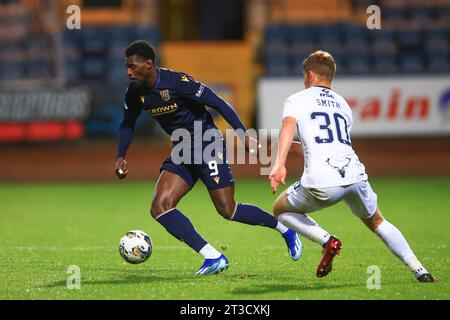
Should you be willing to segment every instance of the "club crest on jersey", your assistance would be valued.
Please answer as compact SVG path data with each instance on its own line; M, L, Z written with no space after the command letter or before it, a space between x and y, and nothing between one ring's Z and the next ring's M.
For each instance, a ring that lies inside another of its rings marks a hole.
M162 91L161 90L160 95L163 101L167 102L171 99L170 98L169 90L167 89Z

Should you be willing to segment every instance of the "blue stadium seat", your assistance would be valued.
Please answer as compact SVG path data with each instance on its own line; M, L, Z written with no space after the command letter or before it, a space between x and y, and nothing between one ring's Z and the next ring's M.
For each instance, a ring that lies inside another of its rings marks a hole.
M319 48L323 50L328 51L333 54L340 54L343 50L343 43L342 30L341 32L342 26L339 24L334 24L330 25L325 25L317 29L318 33L317 35Z
M346 26L343 24L338 23L334 24L326 24L319 26L316 27L316 31L318 39L319 38L332 38L337 41L340 41L342 36L343 30Z
M396 20L393 24L381 30L368 30L363 26L347 23L312 25L293 25L288 27L283 25L275 25L267 28L265 35L265 61L268 75L276 75L297 74L303 60L310 52L321 48L333 54L340 74L354 74L358 75L372 72L378 74L392 74L399 73L414 74L426 72L444 72L448 71L449 43L449 31L442 26L443 21L434 24L435 13L434 8L423 5L414 5L410 7L401 7L387 6L382 9L382 13L386 19ZM423 26L416 21L427 21L431 21ZM447 7L439 15L447 16ZM433 60L429 59L432 53L437 57ZM439 70L439 64L444 66ZM406 23L402 25L399 21Z
M411 19L425 23L431 21L433 18L433 9L431 6L419 5L413 5L409 7L408 12L409 15Z
M416 30L408 29L405 28L397 31L397 42L400 48L418 48L421 46L422 40L422 36L421 32L417 29Z
M347 52L357 53L362 54L366 54L369 52L368 39L367 33L368 29L364 27L350 24L345 24L342 29L342 38Z
M285 42L287 41L289 29L284 25L278 24L274 25L271 25L267 27L266 27L264 35L265 42Z
M99 57L97 58L84 58L82 62L81 69L83 77L83 79L90 80L88 79L95 80L104 81L106 77L107 71L107 64L105 60Z
M153 27L137 27L135 33L136 31L136 35L137 39L141 39L149 41L152 45L156 47L158 46L160 41L159 36L159 31L157 28Z
M316 42L315 35L309 26L292 26L289 30L289 41L292 49L290 57L291 62L294 66L305 58L312 52L318 49L317 43Z
M406 17L406 9L405 7L397 6L384 6L381 8L381 12L382 20L386 19L387 20L393 22L399 22L405 19Z
M286 59L289 54L290 49L288 41L288 33L286 28L282 25L276 25L272 26L269 26L266 30L264 37L265 37L264 48L266 59L267 60L269 56L274 55L280 55L285 56L284 59Z
M361 39L357 40L356 40L348 42L347 43L344 48L345 48L345 52L363 54L367 54L370 52L370 48L368 44L368 43Z
M437 73L439 74L450 73L450 55L448 51L446 52L429 52L427 55L427 71L430 73Z
M341 28L343 36L349 39L356 38L354 37L361 38L365 38L367 37L368 29L364 26L358 25L351 23L344 23L346 24L342 24Z
M137 27L133 25L125 26L99 27L88 27L78 31L69 30L63 32L62 36L63 44L63 52L65 63L66 81L71 84L83 81L91 81L93 84L96 81L107 81L113 84L118 83L122 84L128 81L126 75L123 58L126 47L134 40L143 39L149 41L156 47L159 45L159 29L153 26L145 27Z
M127 75L127 69L125 65L124 64L123 56L122 56L115 59L110 59L108 63L108 74L107 79L109 83L116 84L121 84L119 85L125 84L129 82Z
M81 64L78 59L73 59L75 60L65 60L64 67L65 78L66 84L67 84L71 85L80 83L81 79Z
M442 6L438 6L435 8L437 17L445 21L449 21L450 19L450 5L440 5Z
M287 30L288 40L289 41L293 43L295 42L304 43L312 43L314 42L316 37L315 28L307 25L292 25L294 26L290 26Z
M449 34L447 30L448 29L440 28L438 29L430 29L426 30L425 34L424 39L425 50L430 52L435 51L448 51L449 49Z
M269 76L286 76L290 75L291 70L290 66L289 61L286 56L282 55L271 55L266 57L266 74Z
M343 52L345 51L338 51L334 52L330 52L333 56L337 67L338 73L342 74L346 73L346 62L345 64L346 54Z
M55 76L56 74L55 65L54 65L52 60L50 59L32 59L28 61L27 62L26 75L30 78L50 78Z
M83 29L82 36L82 41L81 45L82 49L86 54L103 56L107 53L110 42L109 41L109 32L108 28L86 27L88 28Z
M385 54L383 53L391 54L397 52L397 44L394 38L394 33L390 31L378 30L374 30L370 33L371 37L371 45L374 53L379 54Z
M409 74L416 74L423 73L425 70L423 55L420 53L405 53L400 56L400 70L402 73Z
M366 74L370 72L369 56L365 54L353 53L347 53L345 56L345 66L344 73L349 74L356 74L354 75ZM339 64L337 64L337 68L339 69Z
M26 66L24 61L0 61L0 79L5 80L17 80L21 79L25 77L25 72Z
M373 69L374 73L379 74L393 74L399 71L397 67L398 63L397 60L397 56L394 54L375 54L373 57Z

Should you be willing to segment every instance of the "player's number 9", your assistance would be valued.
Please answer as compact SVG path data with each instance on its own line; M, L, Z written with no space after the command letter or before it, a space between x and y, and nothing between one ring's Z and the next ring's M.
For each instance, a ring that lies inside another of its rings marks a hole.
M210 176L213 176L218 175L218 170L217 161L215 160L213 160L208 162L209 169L212 170L212 173L210 173Z

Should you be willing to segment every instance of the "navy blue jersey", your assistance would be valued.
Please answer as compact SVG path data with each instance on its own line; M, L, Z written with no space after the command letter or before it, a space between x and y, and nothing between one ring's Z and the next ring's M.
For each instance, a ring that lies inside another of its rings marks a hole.
M204 106L208 106L218 111L234 129L241 129L245 131L245 128L232 106L225 101L209 88L205 85L195 80L187 74L166 69L158 68L158 73L157 80L153 88L148 88L140 86L134 83L130 83L125 95L125 105L124 118L119 131L119 147L118 156L124 156L129 145L132 139L128 130L122 130L129 128L134 131L135 122L142 111L153 117L170 136L175 129L183 128L192 133L194 132L194 121L202 122L202 132L216 127L210 114Z

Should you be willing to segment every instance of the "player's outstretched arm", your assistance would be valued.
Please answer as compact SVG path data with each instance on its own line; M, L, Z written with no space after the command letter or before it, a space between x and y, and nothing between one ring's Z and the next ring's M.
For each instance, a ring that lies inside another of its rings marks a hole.
M285 185L285 181L287 173L285 165L288 153L292 145L292 143L295 133L297 123L297 119L293 117L288 116L288 117L283 118L282 128L281 129L279 139L279 144L278 151L274 166L269 176L273 193L276 192L280 183Z
M127 176L128 172L128 165L125 159L126 154L129 147L133 139L134 134L134 130L136 121L140 114L142 110L138 97L137 90L130 85L127 90L125 96L124 111L124 115L123 120L119 128L118 135L117 158L116 156L115 174L119 179L123 179Z
M222 116L237 132L244 144L246 151L255 156L258 156L258 152L261 147L257 139L251 137L245 134L246 133L246 129L237 113L231 104L224 100L212 90L205 85L202 94L197 100L212 108L221 114Z
M180 73L180 77L177 83L177 90L180 94L200 103L202 105L206 105L214 109L221 114L224 119L236 130L240 133L242 139L246 129L234 108L206 85L195 80L191 77Z

